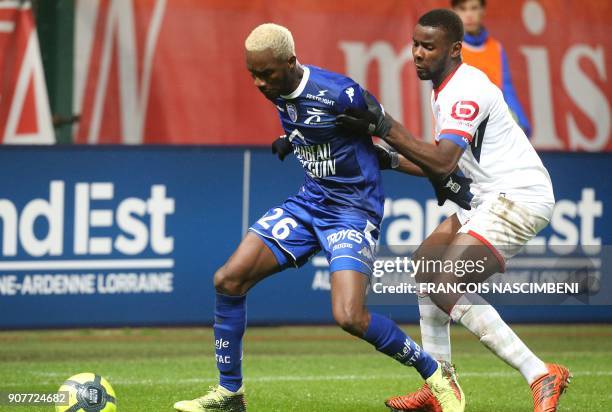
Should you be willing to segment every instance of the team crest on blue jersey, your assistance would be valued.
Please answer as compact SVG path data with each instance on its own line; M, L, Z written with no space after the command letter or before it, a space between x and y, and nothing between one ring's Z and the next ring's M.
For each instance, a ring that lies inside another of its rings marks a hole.
M291 103L287 103L286 105L287 111L292 122L296 122L297 120L298 115L297 113L297 109L295 105Z

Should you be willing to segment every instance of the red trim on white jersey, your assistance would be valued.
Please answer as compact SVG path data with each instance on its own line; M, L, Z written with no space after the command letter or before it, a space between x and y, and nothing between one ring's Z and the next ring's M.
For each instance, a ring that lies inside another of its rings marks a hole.
M441 130L438 136L442 135L443 134L454 134L458 135L467 139L468 143L471 143L473 139L473 136L466 132L461 130L455 129L444 129L442 130Z
M438 95L444 88L448 83L457 71L463 64L464 63L461 63L447 76L437 88L434 88L434 101L437 100Z

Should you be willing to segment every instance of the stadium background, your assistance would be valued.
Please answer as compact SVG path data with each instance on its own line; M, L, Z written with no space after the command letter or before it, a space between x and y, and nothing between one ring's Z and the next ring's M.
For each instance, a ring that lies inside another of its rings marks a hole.
M274 108L257 92L243 63L244 36L257 24L272 20L292 29L300 61L347 73L378 95L388 110L417 134L432 139L428 84L416 80L410 57L410 31L418 16L430 8L448 6L447 0L295 0L290 2L277 0L1 0L0 5L0 305L0 411L41 411L43 407L6 405L6 393L55 393L66 378L81 372L95 372L112 382L121 411L167 411L177 400L194 398L218 382L211 329L213 305L212 275L238 243L251 221L298 189L303 173L293 158L281 163L270 152L269 143L281 132ZM610 249L612 185L609 178L612 155L610 100L612 3L598 0L488 0L487 28L506 46L515 87L534 129L532 140L552 176L558 202L551 225L540 236L521 273L533 281L551 279L540 273L576 270L574 257L588 258L594 268L591 294L496 306L526 344L544 360L566 364L575 375L569 393L563 396L559 411L610 411L612 290ZM384 398L417 389L422 383L417 374L376 353L371 346L333 326L329 301L329 272L320 255L300 270L289 270L258 285L249 296L249 326L244 341L245 373L249 411L381 411ZM470 412L512 412L532 410L530 392L522 377L490 353L465 328L451 326L453 355ZM387 203L380 244L385 252L406 254L406 246L417 245L452 207L438 208L429 183L391 172L383 172ZM374 308L398 321L416 341L420 341L416 300L410 296ZM142 274L145 282L127 292L120 285L126 274ZM72 278L68 289L59 281Z
M418 82L410 61L410 30L419 15L430 8L447 6L447 1L318 1L98 0L58 0L33 2L7 1L0 3L0 60L3 72L0 107L0 169L5 177L0 183L0 212L2 232L0 271L0 328L166 325L210 325L213 309L212 275L236 246L251 221L298 189L302 174L296 161L277 162L267 146L281 131L273 109L252 85L243 61L243 39L254 26L266 20L284 24L293 30L299 61L345 72L379 96L388 110L424 139L432 139L428 85ZM534 127L532 141L550 170L559 204L551 225L541 236L541 243L578 249L583 245L609 245L612 226L607 208L612 196L609 178L612 145L610 111L610 67L612 5L598 0L559 3L553 0L489 2L487 27L505 45L518 95ZM324 260L317 258L300 270L290 270L258 285L249 300L249 321L253 324L330 323L328 272ZM384 180L388 202L381 237L382 246L417 245L452 206L437 209L428 183L385 171ZM591 297L589 306L571 298L554 306L499 308L510 322L608 322L612 320L611 287L606 278L610 260L601 260L600 294ZM119 273L142 273L157 283L137 293L122 293L115 282ZM415 322L419 316L413 301L378 309L400 321ZM79 290L58 290L57 275L79 275Z

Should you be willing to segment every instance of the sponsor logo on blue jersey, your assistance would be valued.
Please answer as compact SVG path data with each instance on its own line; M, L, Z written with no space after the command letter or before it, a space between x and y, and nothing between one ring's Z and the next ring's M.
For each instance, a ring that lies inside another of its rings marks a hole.
M310 93L307 93L306 96L307 99L316 101L332 107L334 106L335 102L333 99L327 98L326 99L325 94L329 91L326 89L324 90L320 90L317 95L314 95Z
M304 169L312 178L324 178L330 176L336 175L336 158L332 156L331 143L325 143L317 145L295 146L294 153Z
M295 105L291 103L287 103L286 105L287 111L289 115L292 122L296 122L297 120L298 115L296 106Z
M368 213L378 221L382 215L383 198L378 162L371 141L355 138L335 126L335 116L349 108L364 108L364 103L361 97L359 85L347 77L312 66L304 66L304 75L298 88L288 97L281 97L275 101L279 111L279 116L287 137L293 146L293 150L305 173L305 183L301 191L304 198L323 203L328 208L351 206Z

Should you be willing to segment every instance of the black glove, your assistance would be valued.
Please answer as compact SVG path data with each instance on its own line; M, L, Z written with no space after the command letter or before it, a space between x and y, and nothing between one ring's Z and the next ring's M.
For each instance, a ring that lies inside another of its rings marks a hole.
M271 148L273 154L277 154L279 160L284 161L284 158L289 154L293 152L293 148L292 145L286 137L286 134L276 139L272 144Z
M367 110L360 110L352 108L347 109L344 113L336 116L336 126L356 134L363 135L377 136L384 139L388 134L391 127L391 122L386 116L383 108L367 90L364 90L362 95L367 106Z
M379 163L380 170L391 169L396 169L399 165L399 155L396 151L385 146L379 144L375 144L374 147L375 148Z
M467 210L471 210L470 203L473 197L473 195L470 190L470 186L473 180L453 172L445 178L436 183L432 182L435 190L439 206L443 205L447 199L450 200L458 205L462 208Z

